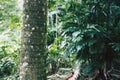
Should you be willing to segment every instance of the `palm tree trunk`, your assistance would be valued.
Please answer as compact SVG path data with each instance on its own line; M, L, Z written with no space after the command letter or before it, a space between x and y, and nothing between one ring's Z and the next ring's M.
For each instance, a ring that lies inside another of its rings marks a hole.
M47 55L46 44L47 41L46 40L47 26L46 28L47 24L46 22L47 20L47 0L24 0L24 3L23 8L24 6L23 14L24 14L23 18L23 22L21 38L21 47L20 64L20 80L47 80L46 77L46 59Z

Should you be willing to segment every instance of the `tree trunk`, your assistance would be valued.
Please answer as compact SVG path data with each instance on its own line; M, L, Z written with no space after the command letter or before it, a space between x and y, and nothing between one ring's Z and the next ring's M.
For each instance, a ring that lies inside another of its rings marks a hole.
M104 69L99 69L98 72L97 72L92 80L110 80L108 76L107 72L104 71Z
M23 22L21 38L21 46L20 63L20 80L47 80L46 75L46 63L47 51L46 46L47 38L46 40L47 26L47 0L24 0L24 3L23 8L24 6L23 12L24 16L23 17Z

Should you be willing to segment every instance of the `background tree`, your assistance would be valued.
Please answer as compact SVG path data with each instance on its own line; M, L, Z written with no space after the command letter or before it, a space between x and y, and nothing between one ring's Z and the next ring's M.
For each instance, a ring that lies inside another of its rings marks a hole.
M24 8L23 12L24 14L23 19L22 34L21 43L22 41L21 50L21 57L20 61L21 59L20 70L20 80L46 80L46 59L47 55L46 42L47 24L46 26L47 18L47 0L32 0L34 1L28 0L24 0Z

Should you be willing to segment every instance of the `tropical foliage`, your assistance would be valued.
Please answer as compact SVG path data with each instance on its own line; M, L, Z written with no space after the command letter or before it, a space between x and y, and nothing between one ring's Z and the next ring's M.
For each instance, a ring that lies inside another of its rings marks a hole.
M110 78L110 77L115 80L118 80L120 72L120 36L119 38L120 30L120 1L118 0L49 0L48 9L49 7L48 18L48 37L47 35L48 55L47 62L49 66L48 71L48 75L55 73L59 70L60 67L68 67L72 68L79 67L81 75L81 79L79 80L83 80L83 77L86 76L94 78L95 80L99 80L99 78L106 80L105 78ZM18 78L19 68L20 38L21 11L18 9L16 0L0 0L0 76L2 80L15 80Z
M0 0L0 76L2 80L14 80L18 78L18 74L16 73L19 69L18 70L19 61L19 57L20 49L19 51L20 45L20 29L19 31L20 27L20 15L17 13L19 12L17 7L16 4L17 3L16 0ZM13 76L10 76L11 75Z
M120 25L119 27L120 13L120 5L118 1L117 0L113 1L107 0L103 1L99 0L65 0L62 1L57 1L53 12L54 14L52 19L56 19L52 21L58 21L56 22L55 23L57 28L56 32L59 33L59 36L62 36L62 41L59 42L59 47L62 48L62 52L60 52L65 54L63 55L67 55L68 58L73 57L71 56L76 55L76 59L80 59L79 60L81 64L81 67L83 74L91 74L88 76L92 76L95 75L96 72L99 71L99 73L103 73L101 75L97 74L99 76L103 79L106 78L110 78L104 76L105 73L108 77L109 76L107 73L115 70L119 70L120 66L119 64L120 54L120 44L119 31Z

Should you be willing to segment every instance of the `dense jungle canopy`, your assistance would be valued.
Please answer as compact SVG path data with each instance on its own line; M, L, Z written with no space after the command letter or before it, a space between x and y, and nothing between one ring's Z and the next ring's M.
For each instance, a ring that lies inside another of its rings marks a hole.
M48 80L52 80L46 78L54 74L63 74L61 75L71 74L72 70L74 73L74 69L79 69L79 75L76 80L83 80L87 78L94 80L119 80L120 78L120 20L120 0L47 0L0 0L0 80L27 80L29 78L38 80L43 80L43 76ZM36 65L40 67L34 67L37 69L31 68L27 72L23 71L28 68L23 66L33 66ZM25 61L24 58L32 58L28 61L29 65L26 63L24 64ZM26 73L24 74L21 73L24 78L20 79L20 72ZM65 78L61 79L58 77L53 80L65 80ZM41 76L34 76L29 73L34 73ZM61 71L60 72L61 68L66 70ZM33 69L35 71L29 71ZM26 75L27 79L25 79ZM23 65L22 67L21 62ZM28 76L31 75L31 77Z

